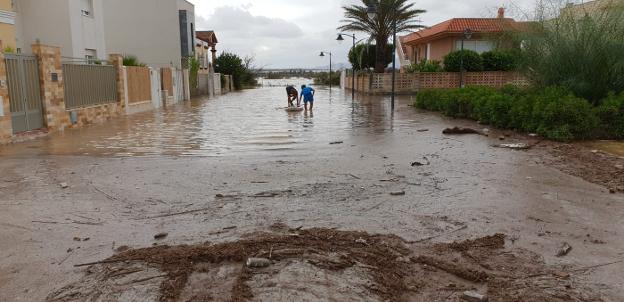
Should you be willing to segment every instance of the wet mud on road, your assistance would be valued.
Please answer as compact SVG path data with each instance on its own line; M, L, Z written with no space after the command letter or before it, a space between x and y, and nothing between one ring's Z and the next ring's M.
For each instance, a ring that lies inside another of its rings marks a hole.
M258 301L333 301L436 300L459 301L464 290L473 288L497 301L615 301L624 300L624 264L623 224L624 206L622 195L609 193L609 187L591 183L554 164L557 158L546 145L523 151L494 148L500 134L447 136L441 134L448 126L483 127L470 122L448 119L408 107L409 99L402 99L394 114L381 97L361 98L355 103L335 89L330 103L327 90L320 89L314 113L288 113L281 109L282 88L265 88L227 95L213 100L198 100L156 112L137 115L20 144L0 147L0 301L81 301L100 293L99 300L156 301L161 294L185 299L233 296ZM504 234L504 244L455 249L450 243L496 235ZM274 261L268 268L253 270L244 267L244 258L251 256L269 257ZM210 280L223 280L204 292L193 290ZM74 266L108 259L129 260L82 267ZM563 258L555 255L564 242L573 248ZM377 269L382 263L399 268L394 275ZM101 292L85 290L97 285ZM506 141L524 140L513 136Z

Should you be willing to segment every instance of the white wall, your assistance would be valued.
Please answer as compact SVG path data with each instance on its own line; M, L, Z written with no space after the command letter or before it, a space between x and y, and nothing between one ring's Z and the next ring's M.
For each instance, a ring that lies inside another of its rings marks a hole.
M75 17L71 18L71 22L73 46L75 57L85 57L85 49L92 49L96 50L99 59L107 59L106 49L105 45L103 10L102 2L108 0L93 0L93 11L91 12L91 16L83 16L81 12L84 0L70 0L70 9ZM79 12L79 14L75 14L72 12Z
M136 55L141 62L153 67L159 67L180 66L181 57L179 15L176 0L103 0L105 41L108 54L115 53L125 55Z
M24 53L31 53L31 46L39 39L42 44L60 47L62 56L84 59L87 49L96 50L99 59L106 59L106 49L104 43L102 5L102 0L93 0L93 9L91 17L82 16L83 0L20 0L16 2L16 24L17 46Z
M16 37L17 47L24 53L32 53L31 45L35 43L38 38L42 44L61 47L62 55L73 56L72 37L70 27L69 2L57 0L53 1L45 0L20 0L15 2L16 8Z

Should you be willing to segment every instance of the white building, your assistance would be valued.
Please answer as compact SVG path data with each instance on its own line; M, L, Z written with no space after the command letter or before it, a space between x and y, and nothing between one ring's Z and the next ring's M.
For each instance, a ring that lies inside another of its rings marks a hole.
M15 7L16 39L18 51L24 53L31 53L31 45L38 41L43 44L60 47L62 55L67 60L101 59L106 60L109 54L114 53L136 56L141 62L153 67L181 67L182 58L194 55L195 22L194 5L184 0L18 0Z
M80 59L105 59L107 55L104 37L104 31L102 3L109 0L19 0L14 2L16 16L15 20L16 42L18 52L31 53L31 45L39 41L43 44L55 46L59 46L64 57Z

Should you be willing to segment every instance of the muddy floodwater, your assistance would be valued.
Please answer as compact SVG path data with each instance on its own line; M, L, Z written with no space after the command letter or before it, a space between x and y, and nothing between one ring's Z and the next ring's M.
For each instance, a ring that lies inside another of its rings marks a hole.
M285 88L268 86L227 94L214 99L200 98L154 111L128 116L18 144L0 147L0 301L158 301L162 295L184 301L243 299L259 301L459 301L465 289L489 294L500 301L624 301L624 197L549 164L558 158L540 148L519 151L492 147L500 141L530 143L533 138L491 130L491 135L442 135L443 128L458 126L485 129L474 122L450 119L410 107L412 97L400 96L393 112L388 96L357 96L356 100L341 90L317 86L314 112L286 112ZM246 256L271 257L271 268L250 270L243 267ZM563 244L573 247L564 255L556 256ZM110 258L112 263L80 266ZM299 85L308 81L300 79L287 83Z
M181 156L204 157L233 156L300 156L311 155L333 150L327 143L343 140L349 141L375 134L391 133L396 130L417 126L419 121L399 112L393 114L388 100L382 102L377 98L366 97L354 102L339 89L333 88L331 95L327 87L316 87L317 108L309 112L288 112L284 110L287 104L284 87L269 87L232 93L212 101L199 99L183 104L170 106L166 110L162 110L134 115L130 118L118 119L114 122L71 131L24 144L14 149L2 150L3 155L23 154L29 148L40 154L111 156L117 157L132 156ZM308 83L303 79L290 80L298 87L302 83ZM410 97L401 98L402 105L409 103Z

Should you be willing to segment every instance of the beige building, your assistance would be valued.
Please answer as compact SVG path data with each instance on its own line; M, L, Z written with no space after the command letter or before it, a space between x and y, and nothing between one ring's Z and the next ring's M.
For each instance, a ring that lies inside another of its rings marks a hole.
M498 13L498 18L454 18L427 28L402 37L399 40L402 53L400 58L402 66L431 60L442 61L446 55L454 51L461 49L463 42L463 48L469 50L479 53L490 51L497 47L492 38L505 32L522 30L527 26L525 22L518 22L513 19L505 17L505 11L501 8ZM468 29L472 33L470 39L464 39L464 32Z
M562 15L568 14L572 14L581 17L587 15L591 15L599 13L602 11L611 10L617 8L624 9L624 0L596 0L592 1L586 2L580 4L576 4L568 3L561 11Z
M3 50L16 50L15 24L15 14L12 0L0 0L0 41L2 41L2 44L5 49Z
M195 55L200 64L200 69L209 69L212 64L216 58L216 47L218 40L214 31L197 31L196 36Z

